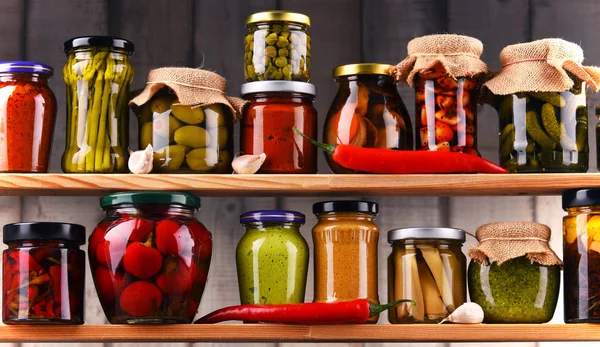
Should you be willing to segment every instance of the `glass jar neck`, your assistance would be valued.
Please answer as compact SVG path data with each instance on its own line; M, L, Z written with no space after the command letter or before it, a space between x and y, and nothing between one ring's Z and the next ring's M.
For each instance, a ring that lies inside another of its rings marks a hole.
M592 205L590 206L584 206L570 207L566 209L566 211L569 215L573 215L585 213L600 212L600 206Z
M405 246L426 245L448 247L462 247L462 242L459 240L437 239L406 239L404 240L396 240L391 243L392 246L399 246L403 247Z
M34 73L11 73L7 72L5 73L0 73L0 82L18 81L29 82L39 83L43 84L47 84L51 76Z
M315 97L313 95L293 92L262 92L258 93L254 93L250 94L244 96L244 98L251 101L260 102L266 102L266 101L278 103L312 103Z
M117 218L121 218L124 216L144 217L149 216L153 217L188 218L194 218L197 211L195 208L178 205L167 205L145 204L138 205L123 205L108 207L104 209L107 217Z
M282 29L308 31L308 26L303 24L290 22L280 21L266 21L264 22L260 22L248 24L247 26L249 30L260 30L269 29L275 27L281 27Z
M363 221L373 223L377 216L369 213L359 212L328 212L326 213L322 213L317 215L318 220L319 222L326 221Z
M25 241L16 241L7 243L9 249L27 248L34 247L42 247L63 248L74 248L79 249L80 245L74 241L54 240L27 240Z
M87 47L82 47L74 48L67 52L67 56L70 56L72 54L85 53L90 52L103 51L107 51L112 53L116 53L129 56L133 53L129 51L124 49L114 47L96 46L89 46Z
M348 86L354 84L358 82L369 85L376 85L382 88L388 88L392 90L396 90L396 84L392 76L376 74L362 74L358 75L340 76L335 78L335 79L339 86Z
M262 221L257 221L251 222L241 224L246 228L247 231L258 230L266 229L272 227L279 227L288 230L288 229L294 231L299 232L300 227L304 224L293 222L284 222Z

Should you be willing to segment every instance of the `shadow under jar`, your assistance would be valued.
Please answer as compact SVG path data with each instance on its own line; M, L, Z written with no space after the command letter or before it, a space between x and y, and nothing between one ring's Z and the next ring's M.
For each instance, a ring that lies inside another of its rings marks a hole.
M206 284L212 253L212 235L195 217L200 205L200 199L187 193L146 191L116 193L102 197L100 205L106 212L106 216L95 229L90 237L88 254L95 286L103 309L110 323L117 324L144 324L191 323L195 315Z
M338 85L338 91L327 114L323 137L324 142L330 144L348 144L362 147L413 150L413 136L410 118L392 77L388 73L392 65L367 63L369 64L355 64L339 66L333 70L333 76ZM332 171L339 174L352 173L358 172L343 167L332 160L330 156L326 155L327 161Z

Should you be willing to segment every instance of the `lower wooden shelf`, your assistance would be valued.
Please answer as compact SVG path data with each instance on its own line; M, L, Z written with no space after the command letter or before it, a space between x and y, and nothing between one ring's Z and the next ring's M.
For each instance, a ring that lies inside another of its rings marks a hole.
M441 325L425 324L403 325L316 325L243 324L220 324L216 325L164 325L154 326L140 325L136 326L118 325L48 326L0 326L0 342L498 342L531 341L600 341L600 325L580 324L575 325L557 324L515 324Z

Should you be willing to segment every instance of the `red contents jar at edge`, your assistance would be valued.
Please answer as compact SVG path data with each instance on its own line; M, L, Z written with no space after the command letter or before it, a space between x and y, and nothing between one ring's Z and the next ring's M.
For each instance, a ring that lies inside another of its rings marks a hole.
M189 193L147 191L116 193L105 196L100 200L100 204L107 214L90 236L88 254L95 286L103 309L110 323L148 324L155 323L192 323L206 284L212 252L212 235L195 217L200 205L200 199Z
M48 81L53 75L53 69L49 66L40 63L21 61L14 61L10 62L0 62L0 172L47 172L57 109L57 104L54 94L48 86Z
M241 151L245 154L266 154L266 160L257 173L270 174L312 174L317 172L317 149L305 139L292 131L294 126L311 138L317 139L317 112L313 105L316 92L315 86L308 83L292 81L262 81L243 84L241 90L242 97L251 102L245 108L241 124Z

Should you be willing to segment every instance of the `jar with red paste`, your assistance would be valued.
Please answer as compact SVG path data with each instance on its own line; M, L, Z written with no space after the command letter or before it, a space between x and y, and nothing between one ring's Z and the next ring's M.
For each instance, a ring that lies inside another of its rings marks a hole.
M41 63L22 61L11 61L9 62L0 62L0 172L13 172L22 173L33 172L44 173L48 171L48 167L57 109L56 99L48 84L49 79L53 76L53 68Z
M212 242L211 233L195 217L200 205L200 199L191 194L174 192L145 191L114 193L101 198L100 204L107 214L90 236L88 252L92 274L101 305L110 323L117 324L142 324L191 323L197 311L206 283L212 252Z
M294 81L260 81L243 84L241 90L242 96L250 102L245 109L241 124L241 151L245 154L266 154L266 160L257 173L268 174L313 174L317 172L317 148L292 130L294 126L311 138L317 139L317 112L313 105L316 89L313 84Z

